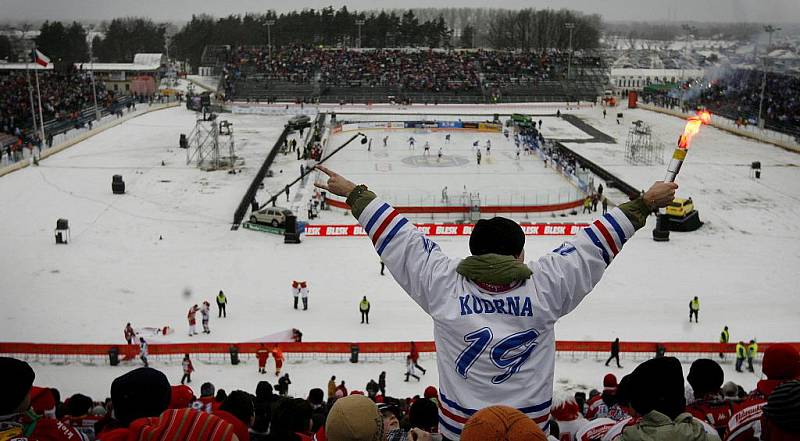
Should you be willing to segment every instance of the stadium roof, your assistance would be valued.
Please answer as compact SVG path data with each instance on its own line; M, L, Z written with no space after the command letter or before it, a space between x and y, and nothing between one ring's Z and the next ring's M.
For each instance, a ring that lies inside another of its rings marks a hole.
M161 65L166 63L166 57L160 53L140 53L134 55L133 63L93 63L88 62L75 63L76 67L83 70L106 71L131 71L144 72L155 71L159 69Z

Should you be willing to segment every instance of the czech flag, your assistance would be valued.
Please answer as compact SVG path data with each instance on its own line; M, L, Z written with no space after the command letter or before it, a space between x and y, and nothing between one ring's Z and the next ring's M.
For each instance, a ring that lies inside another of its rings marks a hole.
M47 67L50 62L50 59L37 49L32 50L32 58L35 63L40 65L44 67Z

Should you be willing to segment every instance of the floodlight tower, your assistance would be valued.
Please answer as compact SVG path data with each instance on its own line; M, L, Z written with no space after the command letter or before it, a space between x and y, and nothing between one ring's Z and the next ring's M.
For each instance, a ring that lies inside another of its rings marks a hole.
M764 123L762 119L763 104L765 92L767 71L767 65L768 57L772 42L773 33L782 29L778 28L771 25L764 26L764 31L769 34L768 44L765 52L763 58L763 73L760 97L759 109L758 118L758 126L763 129L764 127Z
M568 67L567 78L569 81L571 74L571 62L573 50L572 49L572 41L573 31L575 27L575 23L571 22L564 23L566 28L569 29L569 48Z

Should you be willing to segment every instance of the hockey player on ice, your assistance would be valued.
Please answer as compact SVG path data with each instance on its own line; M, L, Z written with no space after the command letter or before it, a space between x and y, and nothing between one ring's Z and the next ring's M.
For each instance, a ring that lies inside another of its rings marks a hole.
M385 148L388 147L388 141L389 137L388 135L383 138L383 145Z
M372 141L373 143L373 139L371 136L368 141L368 151L371 151Z
M413 377L418 381L420 381L420 377L414 373L414 363L410 355L408 355L406 359L406 363L407 371L405 375L405 382L409 382L409 377Z
M196 314L199 310L198 304L194 304L190 309L187 315L189 326L189 336L197 335L196 328Z
M480 165L481 159L481 152L479 148L476 153L477 163L477 165Z
M293 304L294 309L298 309L298 305L300 290L300 282L298 281L293 281L291 286L294 303Z
M415 147L415 143L416 141L413 136L411 138L410 136L408 140L409 148L410 149L412 149L412 151Z
M475 140L477 141L474 141L472 145L475 150L479 150L480 149L479 145L479 141Z
M256 353L256 356L258 361L258 365L259 373L263 374L266 373L266 365L269 355L269 351L265 348L263 344L260 344L259 348Z
M303 305L303 310L307 310L308 308L308 298L309 290L306 281L301 281L300 283L299 290L301 297Z
M139 339L140 343L139 342L140 348L140 352L139 356L141 360L144 364L144 367L149 367L148 361L147 356L148 358L148 345L144 338L140 337Z
M451 139L451 133L450 135L449 133L445 135L445 143L450 143Z
M204 300L203 305L200 309L203 329L203 333L210 334L209 324L210 312L210 303Z
M430 142L428 141L426 141L424 145L424 150L423 155L425 156L429 156L430 154Z
M130 322L128 322L124 330L124 336L127 342L128 345L133 344L133 340L135 336L135 332L133 328L132 327Z
M446 185L442 190L441 194L442 200L443 203L447 203L449 201L448 194L447 192L448 188Z
M279 376L281 371L284 360L283 352L276 344L272 350L272 355L275 361L276 366L275 375Z
M182 361L183 377L182 375L181 384L184 384L184 382L191 383L191 374L194 370L194 368L188 353L186 353Z
M346 197L353 214L366 231L397 282L419 306L433 318L439 377L440 418L439 431L450 440L458 441L469 412L500 402L521 410L547 430L553 391L555 352L554 326L558 319L574 310L599 281L624 244L641 228L654 208L666 207L673 199L678 184L657 182L639 198L614 208L554 250L535 261L525 262L525 236L520 226L512 220L498 217L479 221L472 230L469 243L471 255L464 259L452 259L432 240L364 185L355 184L323 166L318 166L329 178L314 185L341 197Z
M485 146L486 150L486 154L489 155L490 155L491 143L491 141L489 140L487 140Z
M443 154L443 152L441 146L438 150L437 157L437 162L440 162L442 158Z

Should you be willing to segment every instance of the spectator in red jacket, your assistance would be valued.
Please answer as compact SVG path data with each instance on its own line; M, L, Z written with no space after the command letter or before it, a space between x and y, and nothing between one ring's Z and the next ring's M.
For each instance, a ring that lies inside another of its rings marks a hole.
M687 379L692 388L695 401L687 406L686 411L699 419L707 422L719 432L720 436L722 436L733 413L733 403L729 400L725 400L721 392L721 388L724 381L724 374L722 369L716 361L709 359L698 359L692 363Z
M31 410L31 389L35 374L28 363L16 359L5 357L0 357L0 420L0 439L14 440L19 439L33 441L72 441L88 439L78 430L64 423L52 418L39 416Z
M767 376L767 380L761 380L757 383L757 387L736 407L728 425L725 438L726 441L738 441L755 439L756 434L761 433L762 429L761 421L763 408L767 402L767 399L780 384L790 381L800 379L800 353L791 344L773 344L764 353L762 364L762 371Z

